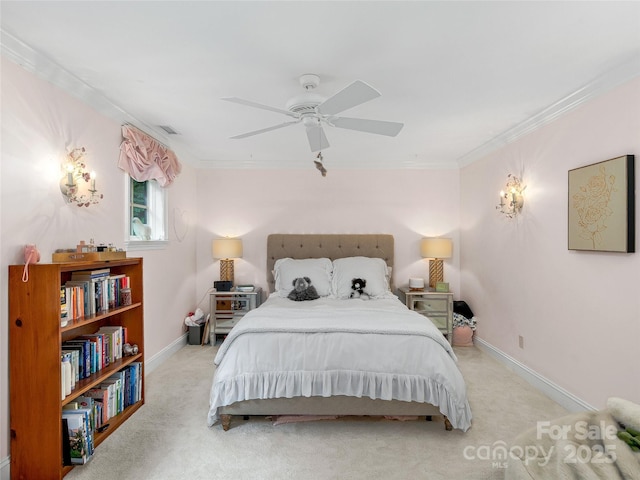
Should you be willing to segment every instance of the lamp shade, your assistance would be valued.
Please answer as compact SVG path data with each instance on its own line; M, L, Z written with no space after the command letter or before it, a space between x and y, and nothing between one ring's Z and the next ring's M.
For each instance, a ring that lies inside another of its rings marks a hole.
M212 241L212 256L214 259L218 259L241 258L243 254L243 248L241 239L237 238L219 238Z
M430 237L428 238L422 238L420 249L422 258L432 258L436 259L449 258L452 256L452 240L448 238Z

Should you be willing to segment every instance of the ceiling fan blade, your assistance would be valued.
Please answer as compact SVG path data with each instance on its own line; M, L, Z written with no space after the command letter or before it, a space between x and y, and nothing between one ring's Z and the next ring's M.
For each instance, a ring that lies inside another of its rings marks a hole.
M299 118L299 114L298 114L282 109L265 105L248 100L243 99L236 97L226 97L221 99L223 100L248 106L261 109L283 114L296 118Z
M230 137L232 139L240 139L248 137L267 132L288 126L293 124L300 123L300 119L295 121L290 121L280 124L262 129Z
M319 123L311 125L306 125L306 130L308 139L310 146L312 152L320 151L329 147L330 146L327 139L323 129L321 125Z
M400 132L404 125L403 123L374 120L356 118L340 117L328 119L330 124L336 127L341 128L395 137Z
M334 115L378 97L382 95L376 89L361 81L357 80L345 88L326 100L317 107L317 111L324 115Z

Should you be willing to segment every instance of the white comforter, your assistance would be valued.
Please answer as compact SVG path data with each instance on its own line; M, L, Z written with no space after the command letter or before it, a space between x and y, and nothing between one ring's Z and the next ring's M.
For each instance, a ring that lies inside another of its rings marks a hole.
M296 302L272 295L263 305L244 316L232 330L220 347L214 361L217 366L210 395L209 427L218 420L218 408L241 400L256 399L343 395L386 400L398 400L429 403L438 406L442 414L446 415L454 427L466 431L471 425L471 411L467 400L465 383L456 364L456 358L449 344L436 327L423 316L406 308L395 296L374 300L341 300L322 298L314 301Z

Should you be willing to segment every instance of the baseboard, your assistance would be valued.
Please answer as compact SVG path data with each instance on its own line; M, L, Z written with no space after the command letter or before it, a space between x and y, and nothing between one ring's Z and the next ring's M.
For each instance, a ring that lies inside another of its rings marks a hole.
M590 411L595 411L597 409L544 377L507 354L480 338L474 337L474 344L479 348L488 354L553 400L571 412Z
M10 480L10 456L7 456L7 457L1 460L0 463L0 480Z
M165 361L171 356L185 346L187 342L188 334L189 333L185 333L170 344L162 350L149 359L145 359L145 375L151 372Z

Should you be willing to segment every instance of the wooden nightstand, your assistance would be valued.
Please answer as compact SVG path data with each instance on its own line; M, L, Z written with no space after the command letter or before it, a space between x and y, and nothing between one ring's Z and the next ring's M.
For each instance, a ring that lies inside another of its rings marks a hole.
M399 298L404 301L407 307L429 318L435 325L447 338L450 344L452 343L453 323L453 293L449 292L438 292L426 290L412 290L407 286L399 287Z
M233 327L247 312L261 305L262 288L256 286L253 291L249 292L244 291L210 292L210 310L211 314L210 323L210 337L211 345L215 345L216 335L229 333Z

